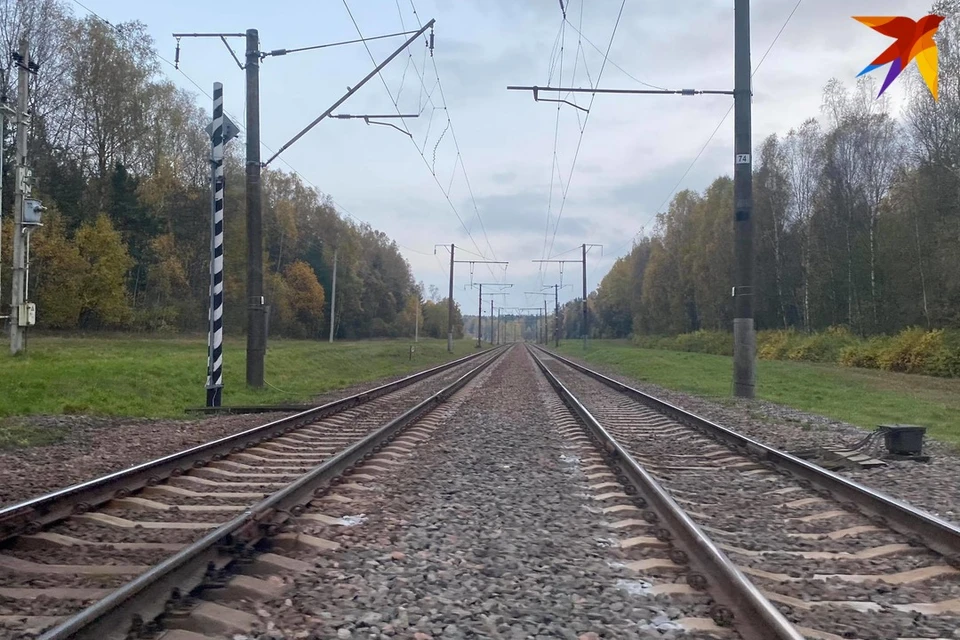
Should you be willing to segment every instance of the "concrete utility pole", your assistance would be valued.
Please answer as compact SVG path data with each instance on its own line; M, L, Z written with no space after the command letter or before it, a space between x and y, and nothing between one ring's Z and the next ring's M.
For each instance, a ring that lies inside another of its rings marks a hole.
M449 283L448 306L448 352L453 353L453 329L454 307L453 293L454 287L454 265L458 263L465 263L470 264L471 276L473 273L474 265L479 264L497 264L508 265L510 262L502 261L478 260L455 260L455 245L450 243L450 266ZM441 246L445 247L447 245L436 244L434 247L434 254L436 254L437 248ZM478 314L478 324L481 318ZM480 345L478 340L478 346Z
M24 350L26 325L28 320L26 306L26 257L28 237L24 223L24 211L26 199L30 194L29 173L27 158L27 139L29 120L29 50L26 38L21 38L18 66L18 91L16 121L16 153L13 246L13 258L11 304L9 324L10 332L10 349L12 354L17 354Z
M543 287L547 289L554 288L555 308L554 337L555 341L555 347L559 348L559 328L560 324L559 303L558 293L560 288L565 288L571 285L561 285L559 283L552 285L546 285Z
M750 34L749 0L734 0L735 20L734 90L707 90L687 89L671 90L520 86L508 86L507 90L531 91L535 100L547 102L566 102L565 100L540 98L540 94L545 92L563 94L575 93L635 95L732 95L734 99L735 123L735 157L734 180L735 211L734 224L735 259L736 263L733 289L734 309L734 395L753 399L755 391L756 338L754 328L754 287L755 255L753 241L752 200L752 148ZM567 103L576 108L583 109L571 103Z
M261 164L260 147L259 77L260 62L263 58L358 42L356 40L292 49L259 50L260 43L257 29L249 29L245 33L174 33L177 43L175 67L179 68L181 38L217 38L222 41L239 67L246 72L246 188L248 250L247 283L248 312L246 374L247 385L260 389L264 384L264 362L267 339L267 308L263 293L263 277L262 252L263 248L261 170L342 104L413 42L434 25L436 21L432 19L418 30L371 38L389 37L413 34L404 44L388 57L310 124L285 144L265 162ZM242 37L246 39L245 64L241 62L226 38ZM433 38L431 33L428 47L433 51ZM408 117L418 117L413 113Z
M479 287L478 300L478 317L477 340L477 346L479 349L482 345L482 339L483 333L482 328L483 286L507 288L515 286L513 284L497 283L473 283L470 287ZM487 296L503 295L507 295L507 292L488 292ZM491 332L492 330L493 314L493 302L491 299ZM492 341L492 332L491 334L491 343Z
M736 267L733 291L734 303L734 396L752 399L755 395L755 377L756 339L754 325L754 293L753 289L755 264L754 245L752 179L752 116L751 95L750 0L735 0L735 86L734 90L735 142L734 192L735 200L735 215L734 219Z
M335 312L336 290L337 269L338 261L338 247L335 247L332 280L332 288L330 312L330 326L329 343L333 344L335 329Z
M448 299L448 352L453 354L453 347L454 331L453 327L454 307L453 291L454 287L455 244L451 243L450 248L450 273Z
M261 389L264 384L264 362L266 346L266 323L263 290L263 256L261 172L259 82L260 56L258 30L248 28L246 35L245 73L246 77L246 180L247 272L248 324L247 338L246 381L248 386Z
M546 346L548 343L548 329L549 317L547 309L547 301L545 297L544 301L543 320L543 344Z
M489 341L492 346L494 343L495 328L494 325L494 302L491 298L490 303L490 318Z
M582 275L582 307L581 332L583 344L583 349L587 348L587 289L587 271L586 264L587 244L582 244L582 260L583 264Z
M544 305L542 310L543 314L542 318L543 324L543 328L542 339L540 336L540 328L538 322L538 341L545 345L548 343L548 322L547 299L552 294L542 291L537 292L524 292L524 295L536 295L544 297Z
M588 314L587 303L587 264L586 259L588 248L596 247L600 247L602 252L602 245L585 243L581 245L582 257L580 260L572 260L548 259L534 260L535 263L560 263L561 280L563 272L563 264L568 263L580 263L582 266L582 299L581 310L582 314L581 331L581 335L583 342L583 348L586 349L587 345L587 318Z

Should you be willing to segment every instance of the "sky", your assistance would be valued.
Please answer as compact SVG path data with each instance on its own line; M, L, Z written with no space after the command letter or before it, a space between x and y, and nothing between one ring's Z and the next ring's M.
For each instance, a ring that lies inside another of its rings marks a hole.
M454 296L465 313L476 314L477 296L470 283L511 283L507 296L495 296L496 307L542 306L541 287L562 283L560 303L581 296L581 265L536 264L542 258L579 259L581 243L600 244L588 252L588 288L594 290L617 257L625 255L639 231L648 232L676 189L702 190L719 175L733 174L733 122L730 96L620 95L568 95L590 113L565 104L534 101L531 92L506 91L508 85L622 88L733 89L733 0L564 0L565 22L559 0L243 0L221 3L180 0L82 0L83 5L113 23L136 19L146 24L161 56L172 62L176 45L172 32L241 32L258 28L262 50L302 47L417 29L432 18L436 20L433 56L420 38L334 112L344 114L416 114L420 117L386 121L411 133L354 120L326 119L270 164L296 173L333 199L340 210L388 234L398 243L417 280L447 296L450 243L457 245L456 259L509 261L509 266L456 264ZM800 0L753 0L751 10L754 149L771 133L783 134L819 113L823 87L834 76L847 84L892 41L850 18L854 15L905 15L916 19L930 11L930 0ZM261 135L265 160L361 80L407 36L290 54L265 59L261 68ZM225 111L242 125L244 117L244 75L219 39L182 39L179 71L164 62L162 71L208 109L213 81L224 83ZM886 92L897 106L902 90L896 82ZM230 41L239 53L245 45L241 37ZM77 16L87 11L73 0Z

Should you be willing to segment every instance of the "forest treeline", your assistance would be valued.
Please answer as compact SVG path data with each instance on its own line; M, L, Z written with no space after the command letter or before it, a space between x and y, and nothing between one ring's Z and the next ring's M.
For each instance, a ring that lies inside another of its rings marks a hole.
M29 286L41 328L205 331L209 280L210 213L208 111L198 105L198 96L177 87L164 76L152 41L141 22L110 25L93 16L77 17L62 0L0 0L0 38L5 53L17 49L22 35L29 38L31 58L40 64L39 73L31 79L29 155L35 178L34 194L47 208L43 228L33 234ZM412 336L419 306L423 335L446 336L446 304L436 295L427 301L395 243L382 232L338 215L331 200L290 172L266 168L263 173L264 282L271 334L305 337L326 335L333 320L338 338ZM246 240L243 155L243 135L228 144L225 162L225 328L228 333L243 331L246 313ZM8 119L2 137L4 148L3 209L11 212L14 127ZM7 100L16 100L16 66L0 64L0 80ZM328 318L334 251L338 252L336 319ZM1 312L9 305L10 267L3 269ZM10 216L5 216L5 263L9 265ZM435 306L443 310L442 328L437 324Z
M895 114L888 99L877 99L878 84L868 75L850 87L834 79L824 88L821 114L782 134L769 136L755 147L753 186L756 256L756 328L812 332L840 326L861 337L896 333L913 326L931 330L960 326L960 1L938 1L933 12L947 16L936 37L940 64L939 102L934 100L914 67L897 79L909 92L902 110ZM596 336L673 335L704 330L729 331L732 325L733 239L733 183L729 177L718 177L703 193L688 190L677 193L650 233L634 244L630 254L618 260L590 298ZM566 305L567 335L578 336L578 301Z

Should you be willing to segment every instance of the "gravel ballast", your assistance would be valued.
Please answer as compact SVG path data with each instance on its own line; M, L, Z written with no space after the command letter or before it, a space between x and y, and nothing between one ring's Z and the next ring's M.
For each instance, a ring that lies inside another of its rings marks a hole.
M676 391L621 375L610 368L564 354L567 358L623 383L776 448L790 452L800 451L816 447L843 448L859 441L867 434L865 430L838 420L765 401L755 400L729 399L722 403L694 395ZM854 469L839 471L844 475L926 510L946 520L960 523L960 450L957 446L927 437L924 442L924 452L932 456L930 462L890 461L886 466L869 469ZM882 446L872 451L875 456L883 453ZM850 403L859 402L854 396ZM909 415L902 420L908 423Z
M647 407L547 356L543 362L615 438L670 491L682 497L681 507L721 545L735 563L762 589L797 600L827 602L840 601L876 607L855 626L850 623L851 606L809 608L783 602L780 606L790 621L801 627L834 634L833 638L856 637L882 639L951 637L960 622L956 615L923 615L911 610L898 611L896 605L907 604L921 606L960 598L960 574L941 556L911 542L908 538L887 532L889 542L900 546L888 551L874 545L872 536L847 535L835 541L845 545L840 556L805 557L799 553L822 553L818 539L834 532L875 524L864 516L803 488L791 477L778 473L724 448L693 429L674 423ZM896 575L922 569L930 573L925 577L899 579Z
M337 541L342 547L335 552L301 556L315 563L315 569L297 576L293 595L264 607L264 638L505 638L672 638L713 637L702 633L687 634L671 622L685 613L666 602L622 588L639 576L618 563L619 551L611 546L612 531L603 522L583 474L569 463L570 449L550 419L545 402L546 388L537 382L538 373L525 350L516 347L464 392L470 397L426 441L416 447L398 470L363 482L364 490L349 494L354 502L328 505L323 514L363 516L359 525L348 527L316 527L303 532Z

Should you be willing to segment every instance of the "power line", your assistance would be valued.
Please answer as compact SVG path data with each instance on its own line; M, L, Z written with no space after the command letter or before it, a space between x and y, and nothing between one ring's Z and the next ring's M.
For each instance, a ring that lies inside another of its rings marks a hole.
M430 172L441 191L444 195L449 205L476 249L482 254L482 252L477 243L451 198L448 191L444 188L435 171L427 159L423 149L420 148L411 134L409 136L415 148ZM381 73L377 73L390 99L397 111L399 116L401 113L398 103L385 79ZM349 6L348 0L343 0L344 6L360 38L364 38L362 32ZM372 61L375 61L374 55L365 41L364 46ZM440 84L438 75L438 85L442 98L443 94L442 84ZM462 159L459 148L457 146L457 152L462 166ZM452 133L452 126L448 111L447 118ZM486 239L488 248L493 252L488 237ZM478 219L480 219L479 215L479 211L476 207L475 199L473 199ZM406 129L406 123L402 118L400 119ZM473 198L472 188L470 191L471 198ZM445 109L446 105L445 97L443 98ZM424 80L420 75L422 85ZM464 169L464 175L466 178L466 173ZM484 228L484 235L487 236ZM413 67L416 69L415 62ZM452 139L456 140L455 135ZM483 227L481 218L481 227Z
M665 90L665 88L660 86L648 83L635 77L611 59L608 62L627 76L627 77L641 85L654 89ZM565 20L577 33L584 40L589 44L598 52L602 54L605 53L585 35L585 34L566 19ZM581 28L582 26L582 12L581 14Z
M611 257L616 255L623 248L630 244L643 230L646 226L663 208L669 200L676 192L680 185L696 164L710 143L735 107L731 104L727 111L675 185L655 211L629 240L610 253ZM784 31L801 4L803 0L798 0L752 72L751 78L756 74Z
M558 158L560 111L562 105L558 102L556 111L553 150L550 174L550 185L548 193L548 202L541 258L546 258L547 242L552 214L552 207L555 179L559 173ZM554 70L558 65L561 81L563 76L563 60L565 44L565 32L566 20L562 20L558 35L559 45L557 59L551 61L551 68L548 74L548 86ZM543 266L542 262L539 266L539 276L541 285L543 278Z
M548 256L552 253L553 248L560 221L561 221L576 164L582 144L585 131L592 109L596 94L592 94L587 110L587 114L584 119L583 125L580 130L580 134L568 177L566 186L564 190L551 241ZM607 47L602 64L597 76L597 84L593 86L599 86L609 55L619 24L621 20L626 1L627 0L623 0L616 19Z
M314 183L308 179L284 158L280 157L280 161L284 163L290 171L308 185L319 195L326 195L335 208L345 215L362 224L372 227L369 222L358 217L349 211L335 200L332 196L321 189ZM157 52L154 52L155 57L164 62L175 69L205 96L212 101L212 97L206 90L175 64ZM71 0L76 4L101 21L119 32L120 28L91 9L78 0ZM224 110L225 114L232 120L240 132L246 131L241 120ZM403 250L422 255L432 255L397 243L395 244ZM272 154L276 151L261 140L260 146Z

